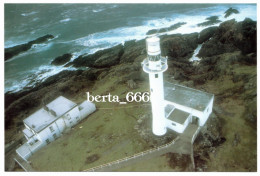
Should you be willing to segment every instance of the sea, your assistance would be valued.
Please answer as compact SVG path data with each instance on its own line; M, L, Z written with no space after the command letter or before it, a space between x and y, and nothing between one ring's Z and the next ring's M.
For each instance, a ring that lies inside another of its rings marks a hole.
M256 4L71 4L67 3L63 4L4 4L4 47L7 48L28 42L47 34L53 34L55 38L41 44L34 45L31 49L16 56L6 61L4 65L5 69L5 92L16 92L26 88L34 87L49 77L58 73L64 70L76 70L76 68L50 65L53 59L66 53L73 53L72 60L83 54L92 54L100 50L112 47L119 44L123 44L127 41L132 40L140 40L146 38L146 33L152 29L158 29L170 26L179 22L186 22L186 24L175 30L170 31L166 34L201 32L200 31L207 27L198 27L197 24L204 22L207 17L214 16L218 16L221 21L229 20L234 18L238 21L243 21L246 17L256 21L257 17ZM240 13L234 14L227 18L224 18L224 12L231 7L237 9ZM213 26L218 26L218 23Z

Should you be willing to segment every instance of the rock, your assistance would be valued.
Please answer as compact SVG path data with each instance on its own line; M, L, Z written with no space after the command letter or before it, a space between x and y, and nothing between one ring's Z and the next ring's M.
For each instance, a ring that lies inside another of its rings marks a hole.
M94 162L98 160L100 157L98 154L94 154L86 158L85 164L89 164Z
M224 54L222 53L232 52L236 51L241 50L243 54L253 53L256 52L256 22L255 22L250 19L246 18L244 21L237 23L234 19L221 23L219 27L212 39L204 43L198 55L200 57L207 57L215 55Z
M206 21L201 23L197 24L197 26L208 26L216 24L221 22L218 18L218 16L212 16L207 18L206 17Z
M212 39L204 43L201 48L197 56L202 58L209 57L222 54L232 52L240 50L232 44L228 43L224 44L220 42L220 41L215 38L212 38Z
M145 34L148 35L152 35L158 33L163 33L169 31L175 30L182 26L183 25L187 23L185 22L179 22L175 24L170 26L170 27L163 28L159 29L154 29L150 30Z
M55 58L51 63L53 65L62 65L68 62L68 60L69 62L72 56L72 54L68 53L66 54L65 54L61 56Z
M246 18L243 22L239 22L238 25L241 25L241 31L237 32L236 37L235 35L234 45L239 48L242 52L243 54L254 53L256 52L256 38L257 40L256 33L256 21L254 21L248 18ZM242 38L241 36L242 34Z
M31 48L33 44L38 44L43 43L49 40L49 39L53 39L55 37L52 35L48 35L50 34L43 36L36 39L27 43L23 44L8 48L5 48L5 61L23 52L27 51Z
M201 44L206 41L210 39L215 33L217 31L218 27L211 27L207 28L201 31L199 35L198 42L200 44Z
M168 31L167 28L163 28L159 29L158 33L163 33Z
M230 8L224 12L225 16L224 17L226 18L233 14L237 14L240 12L236 9Z
M161 45L162 55L167 56L169 56L169 59L173 58L178 60L178 59L182 58L187 58L187 59L191 57L198 44L198 33L194 33L190 34L184 34L186 35L176 34L170 36L172 37L162 37L161 41Z
M137 42L133 41L129 41L124 44L124 52L120 59L120 63L130 63L134 62L136 58L140 57L142 55L146 55L146 53L142 53L143 49L144 51L146 46L145 44L145 40L142 40Z
M127 86L131 89L135 89L137 86L135 82L131 79L127 81Z
M110 67L119 63L122 55L124 52L123 47L121 44L114 47L98 51L96 53L88 55L82 55L77 58L70 63L72 65L75 67L84 67L103 68Z
M188 23L184 22L180 22L178 23L177 23L173 25L171 25L168 29L168 31L174 30L179 28L183 25Z
M221 43L225 43L223 44L229 43L233 45L241 50L243 54L247 54L249 53L256 52L256 22L248 18L247 18L243 21L238 23L233 19L220 24L219 29L217 32L216 39L218 39Z
M149 30L146 34L147 35L152 35L157 33L158 31L158 29L151 29L153 30Z

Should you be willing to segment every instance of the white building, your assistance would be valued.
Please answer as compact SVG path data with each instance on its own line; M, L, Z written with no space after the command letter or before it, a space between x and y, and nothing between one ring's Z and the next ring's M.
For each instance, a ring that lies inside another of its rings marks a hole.
M23 121L25 126L23 133L27 140L27 142L21 146L15 152L20 156L25 160L26 160L34 153L41 148L45 146L56 139L61 136L65 129L69 129L83 119L96 110L95 104L92 103L85 100L82 104L78 105L75 103L62 96L60 96L45 106L28 117Z
M161 57L160 40L158 37L154 36L146 39L146 46L148 57L142 62L143 70L149 74L150 90L152 108L153 122L152 128L154 134L159 136L163 135L167 132L167 128L175 131L179 133L183 133L187 126L191 123L193 119L197 119L198 126L203 126L207 120L212 111L213 103L214 99L214 95L204 92L183 86L169 83L163 81L163 73L168 69L167 62L167 58Z

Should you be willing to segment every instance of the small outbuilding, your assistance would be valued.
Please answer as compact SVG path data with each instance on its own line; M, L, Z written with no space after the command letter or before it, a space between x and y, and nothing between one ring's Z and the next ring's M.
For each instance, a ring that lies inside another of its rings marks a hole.
M192 120L196 120L198 125L199 126L203 126L206 122L208 118L212 111L214 98L214 95L209 93L198 90L183 86L166 82L164 84L164 100L166 105L165 109L166 117L166 126L171 129L179 133L183 133L183 132Z

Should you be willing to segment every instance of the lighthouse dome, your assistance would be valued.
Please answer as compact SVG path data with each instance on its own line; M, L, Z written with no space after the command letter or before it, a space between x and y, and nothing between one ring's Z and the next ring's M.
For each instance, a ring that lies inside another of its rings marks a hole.
M155 56L155 55L159 55L161 54L160 43L160 38L155 36L151 37L146 39L146 47L148 55Z

